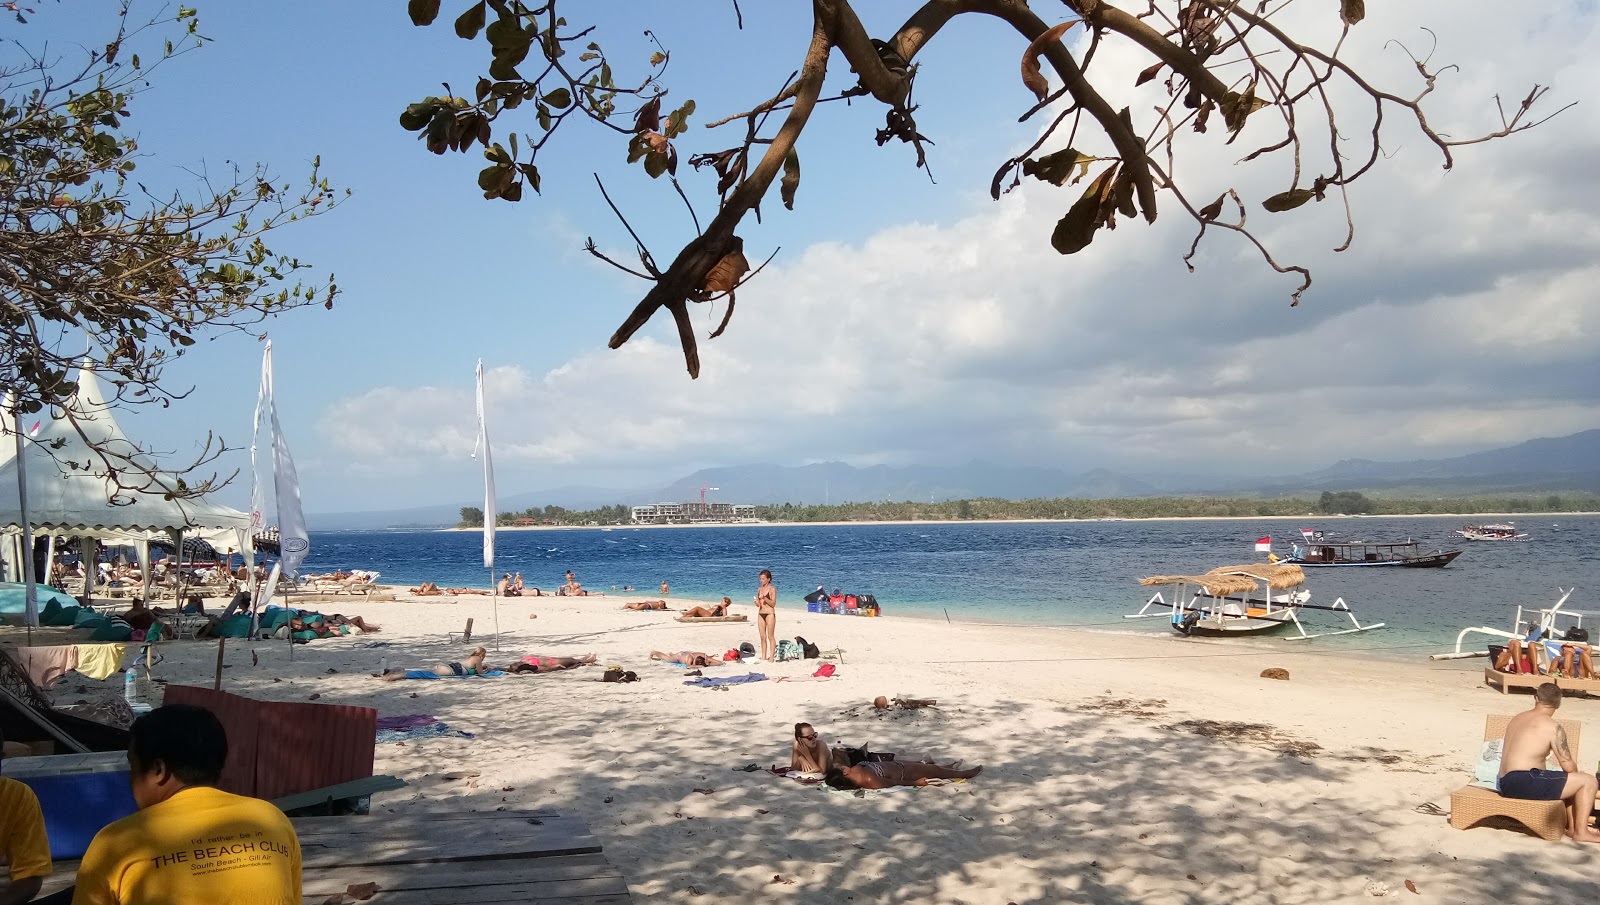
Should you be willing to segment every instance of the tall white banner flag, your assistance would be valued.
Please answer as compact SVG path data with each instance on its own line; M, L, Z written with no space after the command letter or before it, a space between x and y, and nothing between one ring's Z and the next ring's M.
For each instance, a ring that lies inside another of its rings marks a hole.
M480 358L477 364L476 408L478 423L478 435L476 447L482 451L485 489L485 501L483 509L484 568L494 569L494 534L497 517L493 468L485 411L483 366Z
M268 340L264 353L260 394L256 416L258 432L262 414L266 414L272 437L273 480L280 550L279 568L283 574L295 579L299 568L309 551L309 537L304 518L296 469L282 432L275 403L273 383L272 343ZM252 503L254 528L259 528L263 520L261 483L258 470ZM252 450L253 467L257 469L254 444Z

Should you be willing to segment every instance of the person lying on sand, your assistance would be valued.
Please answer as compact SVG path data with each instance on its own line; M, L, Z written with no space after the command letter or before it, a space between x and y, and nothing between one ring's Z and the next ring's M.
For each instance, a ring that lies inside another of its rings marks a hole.
M722 603L709 608L700 606L696 606L683 611L682 616L692 618L713 618L724 617L728 615L728 609L731 605L731 600L725 596Z
M445 588L441 591L447 595L472 595L491 596L491 591L482 589L470 588Z
M540 673L564 670L595 663L597 656L591 653L579 658L567 657L556 657L537 655L527 655L504 668L507 672L519 674L524 673Z
M1588 826L1588 820L1595 803L1597 788L1596 775L1579 772L1564 728L1552 718L1562 702L1562 691L1554 682L1542 684L1536 689L1533 708L1513 717L1506 726L1499 776L1499 790L1502 797L1528 800L1563 801L1566 805L1568 834L1574 841L1600 843L1600 833ZM1544 768L1547 760L1553 754L1561 769L1553 771Z
M436 584L429 582L425 582L419 586L409 589L410 593L416 596L438 596L443 593Z
M722 657L701 652L682 651L671 654L653 650L650 655L651 659L693 667L703 667L713 665L722 665Z
M828 773L832 765L831 752L827 745L820 739L815 729L808 723L796 723L794 729L795 738L792 749L790 770L811 773Z
M624 604L623 609L628 610L642 611L651 610L665 610L669 608L664 600L652 600L650 601L637 601Z
M470 655L462 660L445 663L438 663L413 669L428 672L443 677L481 675L492 670L484 667L487 652L485 647L479 646ZM397 670L391 669L377 676L386 681L395 681L407 679L407 670L403 669Z
M969 779L981 774L982 766L962 770L935 764L914 763L895 761L866 761L855 766L842 768L836 767L828 771L824 781L831 787L844 790L859 789L883 789L899 786L926 786L932 779Z

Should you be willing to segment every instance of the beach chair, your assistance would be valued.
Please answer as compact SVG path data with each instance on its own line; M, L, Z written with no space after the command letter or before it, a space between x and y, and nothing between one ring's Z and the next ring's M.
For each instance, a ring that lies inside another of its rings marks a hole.
M1496 791L1469 784L1452 793L1449 822L1454 828L1466 830L1491 817L1506 817L1521 824L1537 835L1549 841L1560 840L1566 833L1566 808L1562 801L1538 801L1504 798ZM1506 726L1513 715L1487 715L1483 741L1490 741L1504 737ZM1558 723L1566 732L1571 749L1575 757L1580 745L1581 723L1573 720L1557 719Z
M447 643L457 643L457 637L462 644L471 643L474 619L468 618L463 630L459 632L447 632Z

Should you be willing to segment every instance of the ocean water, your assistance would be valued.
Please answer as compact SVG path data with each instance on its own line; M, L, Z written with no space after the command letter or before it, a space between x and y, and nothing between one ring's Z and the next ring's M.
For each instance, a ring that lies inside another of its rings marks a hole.
M1426 550L1460 548L1466 551L1446 569L1307 568L1311 603L1328 604L1342 597L1364 623L1385 622L1387 629L1295 644L1413 656L1450 649L1459 630L1470 625L1509 627L1516 604L1547 606L1557 598L1556 588L1578 588L1567 608L1600 610L1600 516L1542 516L1517 520L1531 540L1478 544L1451 537L1461 518L1146 521L815 526L772 525L666 529L627 528L497 532L497 569L521 572L527 585L552 589L571 568L586 589L605 591L630 585L653 596L665 579L674 596L751 602L761 568L772 569L783 606L803 607L802 596L820 586L875 594L887 615L908 614L964 621L1086 627L1097 630L1171 633L1163 619L1126 620L1154 591L1137 580L1149 574L1193 574L1221 565L1261 561L1252 545L1262 535L1272 535L1280 555L1304 528L1324 530L1329 538L1381 542L1416 539ZM302 571L362 568L380 572L382 583L487 586L480 533L428 531L313 532L311 553ZM1306 615L1311 630L1349 627L1331 614Z

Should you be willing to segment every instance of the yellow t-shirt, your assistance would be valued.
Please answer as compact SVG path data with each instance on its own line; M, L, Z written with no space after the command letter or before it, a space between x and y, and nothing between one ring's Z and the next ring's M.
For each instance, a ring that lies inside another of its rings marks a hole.
M162 802L108 825L95 836L81 862L72 905L167 905L171 903L206 903L210 905L301 905L301 850L291 822L280 810L265 801L239 796L208 787L188 787Z
M0 778L0 850L9 860L9 875L12 882L27 878L48 876L52 871L50 851L41 809L35 794L27 785L14 779Z

